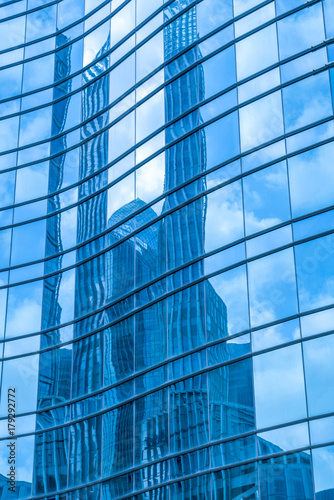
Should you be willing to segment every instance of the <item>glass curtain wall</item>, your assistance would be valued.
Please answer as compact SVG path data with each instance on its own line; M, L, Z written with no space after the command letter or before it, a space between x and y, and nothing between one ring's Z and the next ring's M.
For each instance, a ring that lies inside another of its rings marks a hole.
M77 0L0 0L0 499L85 500L334 500L334 169L334 2L330 0ZM10 452L15 448L15 467L10 469Z

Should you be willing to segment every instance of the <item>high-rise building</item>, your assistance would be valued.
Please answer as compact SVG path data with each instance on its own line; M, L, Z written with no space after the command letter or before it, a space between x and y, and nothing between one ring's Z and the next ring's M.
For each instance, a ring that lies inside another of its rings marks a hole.
M334 115L334 0L71 0L0 0L0 477L0 499L79 500L334 500Z

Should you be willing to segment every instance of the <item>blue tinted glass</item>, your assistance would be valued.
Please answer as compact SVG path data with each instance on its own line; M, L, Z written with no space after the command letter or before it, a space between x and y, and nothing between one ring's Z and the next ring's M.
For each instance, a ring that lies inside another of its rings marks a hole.
M210 439L214 440L249 431L255 427L254 416L253 387L252 376L252 368L250 359L236 363L233 363L224 367L209 372L210 416Z
M257 426L259 428L267 427L303 418L306 416L306 404L304 379L301 348L300 345L295 345L258 356L254 357L253 361L254 365L254 383Z
M313 461L315 490L316 495L316 499L320 499L324 497L332 500L334 496L333 494L334 492L333 470L334 460L334 446L329 446L327 447L319 448L312 451L312 457Z
M305 342L303 347L304 351L305 375L306 380L307 398L310 416L332 412L334 408L334 385L333 380L334 368L331 360L334 347L334 335L329 336Z
M212 487L214 500L219 500L225 496L231 500L236 500L240 498L247 500L256 500L258 497L258 489L257 468L255 464L250 464L237 467L216 472L212 474Z
M309 452L302 452L298 454L284 456L268 460L260 461L259 468L260 486L261 498L268 500L272 498L286 498L290 495L295 498L310 500L314 498L313 493L313 484L311 462L311 458Z

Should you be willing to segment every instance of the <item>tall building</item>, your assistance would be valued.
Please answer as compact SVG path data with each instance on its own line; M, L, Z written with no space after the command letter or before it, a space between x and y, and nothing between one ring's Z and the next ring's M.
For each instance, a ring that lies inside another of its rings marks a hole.
M334 0L130 0L63 0L59 1L17 0L0 3L0 352L0 500L334 500L334 235L334 116ZM15 441L14 473L8 461ZM15 475L14 491L6 478Z

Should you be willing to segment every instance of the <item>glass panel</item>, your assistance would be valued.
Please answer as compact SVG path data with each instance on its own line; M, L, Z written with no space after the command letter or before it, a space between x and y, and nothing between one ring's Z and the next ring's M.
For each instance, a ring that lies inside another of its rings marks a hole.
M135 403L136 412L135 413L135 463L138 464L148 463L167 454L168 450L168 396L167 389L163 389L138 400Z
M103 457L102 476L105 477L117 472L127 469L133 465L133 438L134 440L133 404L127 404L103 415Z
M306 406L302 357L300 344L273 351L253 358L256 414L258 428L267 427L299 419L306 417Z
M256 443L255 436L248 436L239 439L233 440L211 447L212 467L218 467L228 465L238 462L251 459L256 457Z
M332 114L332 101L330 84L328 72L323 72L284 88L282 92L283 94L284 118L286 133L293 130L304 127L310 123L320 120Z
M334 251L334 236L330 235L323 238L319 238L309 242L296 246L295 249L297 276L299 295L299 302L301 311L305 311L332 304L334 301L332 286L331 284L334 276L334 264L332 256Z
M313 500L314 496L313 489L313 485L311 459L309 452L301 452L300 454L288 455L268 460L261 461L259 465L259 469L261 500L269 500L275 498L287 498L291 497L306 500Z
M69 486L83 484L97 479L101 476L102 424L102 417L98 416L78 423L70 427L70 442L69 465Z
M280 92L276 92L239 109L240 125L241 151L245 151L260 145L261 144L267 142L284 133L282 111L281 94Z
M332 412L334 411L334 366L332 360L334 345L334 334L328 336L305 342L303 345L304 353L305 373L308 405L310 417L311 416Z
M43 282L41 281L31 283L11 288L9 290L7 315L6 334L7 337L15 337L40 330L41 324L41 310L42 298Z
M39 366L39 355L34 355L32 356L28 356L3 362L2 371L2 387L0 407L0 416L8 415L8 388L15 388L15 393L17 393L16 410L19 413L23 413L36 411L37 403L38 370Z
M278 62L277 36L275 23L254 34L249 36L243 40L239 41L236 45L236 50L237 70L238 80L241 80Z
M139 142L161 127L164 123L164 92L160 91L136 109L136 142Z
M248 176L243 179L243 185L245 212L245 217L246 233L250 234L258 232L280 223L290 218L290 204L286 162L282 162Z
M204 128L206 151L206 168L207 170L238 155L240 151L239 137L238 115L236 112L228 115L211 124ZM224 147L220 147L223 143Z
M250 306L251 320L252 326L257 326L277 320L288 316L297 313L297 301L296 286L294 268L294 258L292 249L288 249L249 263L248 267Z
M334 196L333 191L330 187L334 179L334 174L330 167L332 158L334 154L334 144L330 143L299 155L293 157L289 159L289 172L292 213L294 218L334 204ZM314 168L315 164L318 167Z
M169 390L169 414L170 436L170 452L173 453L204 444L208 441L208 399L207 378L206 374L183 381L171 386Z
M18 438L14 441L8 441L6 440L1 442L0 467L0 472L3 478L6 474L5 480L2 480L3 484L2 488L8 498L26 498L31 496L31 487L33 472L34 436L30 436L26 437ZM10 456L12 452L17 459L13 461L15 465L10 466ZM11 471L10 467L14 467L14 470ZM12 471L14 473L10 475Z
M303 423L266 432L258 434L257 439L259 455L266 455L274 453L279 453L282 451L288 451L309 446L309 440L308 425L307 423Z
M162 30L152 38L136 51L136 81L138 82L154 70L163 63L164 51L163 49L164 45L163 32Z
M254 13L250 14L235 22L235 36L238 37L250 31L263 24L264 24L275 16L275 6L274 2L269 3L271 4L265 6L260 9L256 10Z
M289 342L300 338L300 333L299 320L291 320L271 327L252 332L252 343L253 351L261 350L264 349Z
M312 450L313 467L314 471L314 476L316 499L319 500L325 499L332 500L334 497L334 476L333 472L334 468L334 446L325 447Z
M253 430L255 425L252 374L252 364L250 359L237 362L209 372L209 376L210 432L210 440L216 440Z
M230 19L231 19L233 15L232 0L205 0L204 2L200 2L197 6L197 28L198 32L201 37L205 35L217 27L220 26Z
M137 313L135 317L135 332L136 372L154 365L166 359L167 353L167 320L166 301L161 301L156 304Z
M334 309L331 309L301 317L300 319L303 337L306 337L320 333L328 331L333 330L334 318Z
M203 68L204 76L203 74L204 81L205 93L201 99L206 99L236 82L235 55L234 47L230 47L202 63L201 67Z
M206 213L205 236L205 251L208 252L237 240L243 238L244 234L243 208L242 199L241 182L237 181L211 193L206 198L206 205L207 209Z
M303 9L277 22L280 54L281 59L287 58L293 54L300 52L323 41L325 37L323 20L322 7L319 3L308 8Z
M34 475L33 494L40 494L65 489L67 484L68 452L68 427L36 435L34 466Z
M212 474L212 480L213 500L219 500L223 498L227 498L230 500L238 500L242 498L244 500L255 500L259 497L258 488L257 468L255 464L250 464L237 467L216 472Z
M249 325L248 299L247 288L247 279L245 266L241 266L237 268L218 275L212 278L206 282L207 312L207 320L208 340L210 341L248 329Z
M104 384L109 385L133 373L134 367L134 326L133 317L120 322L105 330L105 356L104 379ZM111 321L113 318L109 318L107 313L107 321Z
M310 424L310 431L311 441L312 445L315 445L332 441L334 441L334 417L329 417L310 421L309 426Z

